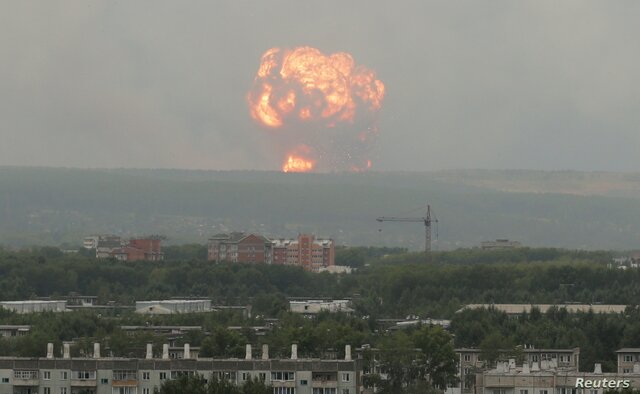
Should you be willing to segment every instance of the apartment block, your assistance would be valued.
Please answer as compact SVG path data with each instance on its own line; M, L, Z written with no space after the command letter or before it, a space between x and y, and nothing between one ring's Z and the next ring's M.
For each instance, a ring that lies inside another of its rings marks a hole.
M95 248L96 252L96 258L100 259L107 258L114 258L121 261L160 261L164 259L164 254L161 249L161 244L162 236L154 236L125 240L118 236L112 235L87 236L84 240L83 247L90 249Z
M299 234L297 239L278 239L272 240L272 264L279 264L295 265L303 267L305 270L317 272L324 268L335 265L335 246L333 240L329 239L320 239L310 234Z
M249 263L270 263L270 240L260 235L252 234L247 234L240 232L233 232L228 234L218 234L209 239L208 250L208 260L216 262Z
M617 371L613 373L603 373L601 365L597 362L591 372L581 372L579 368L580 349L537 349L525 347L516 351L505 352L504 355L510 357L506 361L503 356L494 367L485 364L478 349L458 349L460 374L461 387L448 389L446 393L502 394L602 394L609 391L625 388L636 389L640 387L640 348L628 348L617 350L618 362Z
M559 368L575 371L579 371L580 348L564 349L550 349L544 348L538 349L531 346L525 346L515 350L506 350L500 351L500 359L512 359L515 363L517 357L522 364L531 368L535 365L554 365ZM490 368L483 359L480 349L474 348L460 348L455 350L458 357L458 377L460 382L459 386L448 390L449 394L458 393L475 393L476 375L480 372Z
M255 234L247 234L239 232L235 232L227 234L217 234L209 239L208 248L208 260L216 262L279 264L301 266L306 270L316 272L335 265L335 249L333 239L321 239L309 234L300 234L296 239L269 239L263 236Z
M640 364L640 348L624 348L616 351L617 357L617 371L619 374L624 373L629 373L634 371Z
M111 358L101 358L99 345L95 344L93 358L70 358L67 346L62 358L53 358L53 346L49 344L46 358L26 358L0 357L0 394L150 394L166 381L184 375L200 374L208 380L213 376L240 385L253 378L261 379L267 384L273 386L273 393L282 394L355 394L361 392L362 360L351 360L350 346L345 349L346 355L345 360L326 360L298 358L296 345L292 345L291 359L269 359L268 347L263 346L261 358L254 359L251 345L247 345L245 359L222 359L198 358L191 353L186 344L183 351L184 358L170 358L168 345L164 346L160 357L156 357L151 346L147 345L147 353L145 359Z

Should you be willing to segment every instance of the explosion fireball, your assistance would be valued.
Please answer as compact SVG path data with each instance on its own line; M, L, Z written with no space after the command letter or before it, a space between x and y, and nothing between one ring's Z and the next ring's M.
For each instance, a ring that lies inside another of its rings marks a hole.
M252 88L248 95L250 114L258 123L273 131L272 136L279 153L283 156L282 172L333 171L362 171L371 167L371 161L368 155L377 132L375 116L381 107L385 88L383 83L377 79L374 72L363 66L356 66L351 55L341 52L326 56L317 49L309 47L300 47L292 49L271 48L264 53Z

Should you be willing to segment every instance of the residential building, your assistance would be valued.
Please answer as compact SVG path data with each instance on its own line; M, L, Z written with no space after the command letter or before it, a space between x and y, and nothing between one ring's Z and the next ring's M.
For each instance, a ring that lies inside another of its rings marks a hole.
M335 247L333 239L321 239L309 234L299 234L297 239L276 239L272 240L272 264L283 264L300 266L309 271L317 272L324 268L330 267L335 265Z
M121 261L138 261L142 260L151 261L159 261L164 259L164 254L161 249L161 244L162 236L154 236L138 238L133 238L128 240L124 240L120 237L115 235L94 235L84 239L83 246L88 249L96 249L96 258L101 259L110 258L114 258Z
M194 354L188 344L183 347L182 358L171 358L169 346L164 344L161 355L155 357L152 346L148 345L145 359L101 357L99 344L95 344L93 357L71 358L68 345L62 358L53 358L53 345L49 343L46 358L32 358L0 357L0 394L33 394L37 393L60 394L88 393L93 394L151 394L166 381L184 375L201 375L207 380L213 376L240 385L251 379L258 378L273 387L273 394L359 394L362 387L362 360L352 360L349 345L345 350L345 359L333 360L298 358L296 345L292 345L291 359L270 359L267 345L263 346L262 356L257 359L253 358L251 345L247 345L245 359L222 359L200 358Z
M154 237L142 238L134 238L129 240L127 244L122 247L118 248L112 250L109 257L113 257L118 260L123 261L160 261L164 259L164 254L161 250L161 237L152 236Z
M476 375L476 384L475 393L482 394L601 394L613 390L620 390L625 387L634 388L640 387L640 363L635 363L632 368L626 372L603 373L600 364L595 364L593 372L581 372L575 368L561 366L552 361L545 360L531 364L524 363L520 366L516 365L515 359L511 359L507 362L499 362L495 369L486 370Z
M640 348L624 348L616 351L617 357L617 371L619 374L624 373L629 373L633 371L640 363Z
M266 238L260 235L254 234L247 234L240 232L233 232L228 234L218 234L209 239L208 248L208 260L216 262L249 263L270 263L270 241Z
M553 349L543 348L539 349L526 345L513 350L501 350L499 360L505 360L512 359L532 368L535 365L554 365L565 370L579 371L580 348L564 349ZM483 359L481 350L476 348L460 348L455 350L458 357L458 373L459 385L448 389L447 394L466 394L475 393L476 378L477 374L489 369L486 363ZM521 394L517 392L515 394Z
M306 270L316 272L335 265L335 249L333 239L321 239L309 234L300 234L294 239L269 239L261 235L238 232L216 234L208 240L208 260L216 262L280 264L285 265L294 265L302 267Z
M113 257L112 252L122 247L123 245L123 241L120 236L110 235L102 235L96 236L89 237L94 246L95 244L96 254L96 258L100 259L105 258ZM89 239L85 238L85 247L89 244L88 240Z

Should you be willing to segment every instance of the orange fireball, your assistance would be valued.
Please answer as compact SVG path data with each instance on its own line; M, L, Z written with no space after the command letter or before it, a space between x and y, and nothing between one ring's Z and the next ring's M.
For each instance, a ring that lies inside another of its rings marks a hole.
M385 86L376 76L373 71L363 66L356 66L353 58L350 54L343 52L326 55L316 48L308 47L289 49L271 48L263 54L255 80L254 87L247 96L251 116L260 124L272 129L288 131L292 135L282 140L285 145L286 156L283 167L284 172L303 171L310 171L316 168L316 160L324 160L331 156L329 148L316 146L319 140L321 145L329 141L339 141L343 137L332 135L325 140L309 134L324 130L339 130L344 133L350 133L350 126L338 127L340 124L353 125L357 123L356 119L377 112L381 107L385 92ZM317 151L325 151L326 155L313 158L289 153L296 144L310 145ZM334 163L351 160L351 152L346 152L340 156L346 159L334 159ZM347 139L336 148L340 149L350 146L351 142ZM354 135L362 134L362 127ZM346 168L351 168L353 163L347 164ZM333 168L335 164L324 165ZM369 143L362 139L359 143ZM310 123L311 128L303 126Z

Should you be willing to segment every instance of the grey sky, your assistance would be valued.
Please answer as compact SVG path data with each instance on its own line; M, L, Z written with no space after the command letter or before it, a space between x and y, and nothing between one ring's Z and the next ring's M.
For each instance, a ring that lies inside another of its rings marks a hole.
M491 0L457 1L163 1L31 1L3 1L0 14L0 165L35 165L89 167L169 167L215 169L278 169L280 159L269 149L268 134L250 119L245 101L262 53L270 47L314 46L327 53L342 51L351 52L357 63L375 70L388 92L380 114L380 135L374 158L375 170L431 170L447 168L517 168L639 171L640 167L640 1L509 1Z

